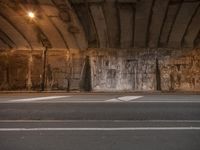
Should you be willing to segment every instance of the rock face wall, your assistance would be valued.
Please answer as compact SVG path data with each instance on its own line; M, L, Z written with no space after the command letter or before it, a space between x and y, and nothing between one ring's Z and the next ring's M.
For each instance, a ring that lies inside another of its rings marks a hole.
M67 90L65 91L76 90L111 91L154 91L158 90L167 91L200 91L200 49L183 49L179 50L171 49L91 49L87 51L72 54L65 50L61 50L57 51L53 50L47 52L46 56L45 77L45 90ZM43 51L18 51L2 51L0 54L0 90L40 90L41 88L43 68Z
M157 90L170 91L178 90L185 91L200 91L200 50L196 49L192 51L190 50L183 50L159 49L155 50L151 49L119 50L109 49L111 50L91 50L89 54L91 59L92 85L94 91L153 91Z

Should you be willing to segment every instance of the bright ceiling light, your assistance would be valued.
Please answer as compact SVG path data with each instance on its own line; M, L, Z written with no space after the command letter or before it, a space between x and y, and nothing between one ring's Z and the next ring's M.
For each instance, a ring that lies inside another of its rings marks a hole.
M32 19L35 18L35 14L33 12L29 11L28 13L28 17Z

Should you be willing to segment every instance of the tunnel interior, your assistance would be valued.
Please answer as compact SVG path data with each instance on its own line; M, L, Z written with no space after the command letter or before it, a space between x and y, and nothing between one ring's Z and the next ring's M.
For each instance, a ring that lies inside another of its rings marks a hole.
M0 90L4 91L21 90L26 90L33 91L44 90L51 91L55 90L76 91L164 91L200 91L200 0L0 0Z

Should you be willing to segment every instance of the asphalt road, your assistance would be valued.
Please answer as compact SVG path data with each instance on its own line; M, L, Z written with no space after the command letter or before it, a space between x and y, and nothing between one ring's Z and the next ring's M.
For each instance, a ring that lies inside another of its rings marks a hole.
M186 122L182 121L178 122L170 122L148 121L144 122L136 121L81 121L55 122L32 122L7 122L1 123L0 138L0 149L5 150L75 150L118 150L161 150L199 150L200 144L200 132L199 128L200 122Z
M53 94L6 94L0 95L0 150L88 150L158 150L199 150L200 146L200 95L153 95L119 94Z
M195 102L199 102L200 104L200 95L194 95L186 94L188 95L181 94L177 95L173 94L148 94L144 95L144 94L123 93L112 93L108 94L104 93L98 94L99 93L93 94L87 94L75 93L71 94L59 93L23 93L25 94L19 93L13 93L11 94L0 94L0 103L51 103L72 103L70 102L76 103L74 102L81 103L86 103L90 102L91 103L112 102L166 102Z

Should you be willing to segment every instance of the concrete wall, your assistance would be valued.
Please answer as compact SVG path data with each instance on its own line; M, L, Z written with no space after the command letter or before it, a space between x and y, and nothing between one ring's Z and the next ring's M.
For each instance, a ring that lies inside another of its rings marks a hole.
M43 55L43 51L41 50L31 52L26 50L24 51L16 50L18 51L5 51L0 53L0 90L40 90L41 88L42 77L43 69L43 61L44 63ZM81 64L83 64L79 54L75 55L76 54L70 54L68 50L61 50L57 51L51 50L47 52L46 56L45 79L45 90L79 90L80 77L82 68Z
M184 91L200 91L200 49L189 50L157 49L158 50L150 49L137 49L125 50L103 49L101 50L91 50L89 54L91 59L92 85L93 91L153 91L157 90L170 91L175 91L179 90Z
M179 50L171 49L91 49L85 52L75 53L70 53L66 50L49 50L47 53L45 81L45 90L89 90L91 85L92 91L154 91L158 90L169 91L200 91L200 49L183 49ZM22 51L19 50L15 51L2 51L0 54L0 90L40 90L43 70L43 62L42 51Z
M0 88L3 89L9 89L13 90L17 89L20 90L25 88L26 86L26 78L28 70L28 59L27 54L11 53L0 53Z

